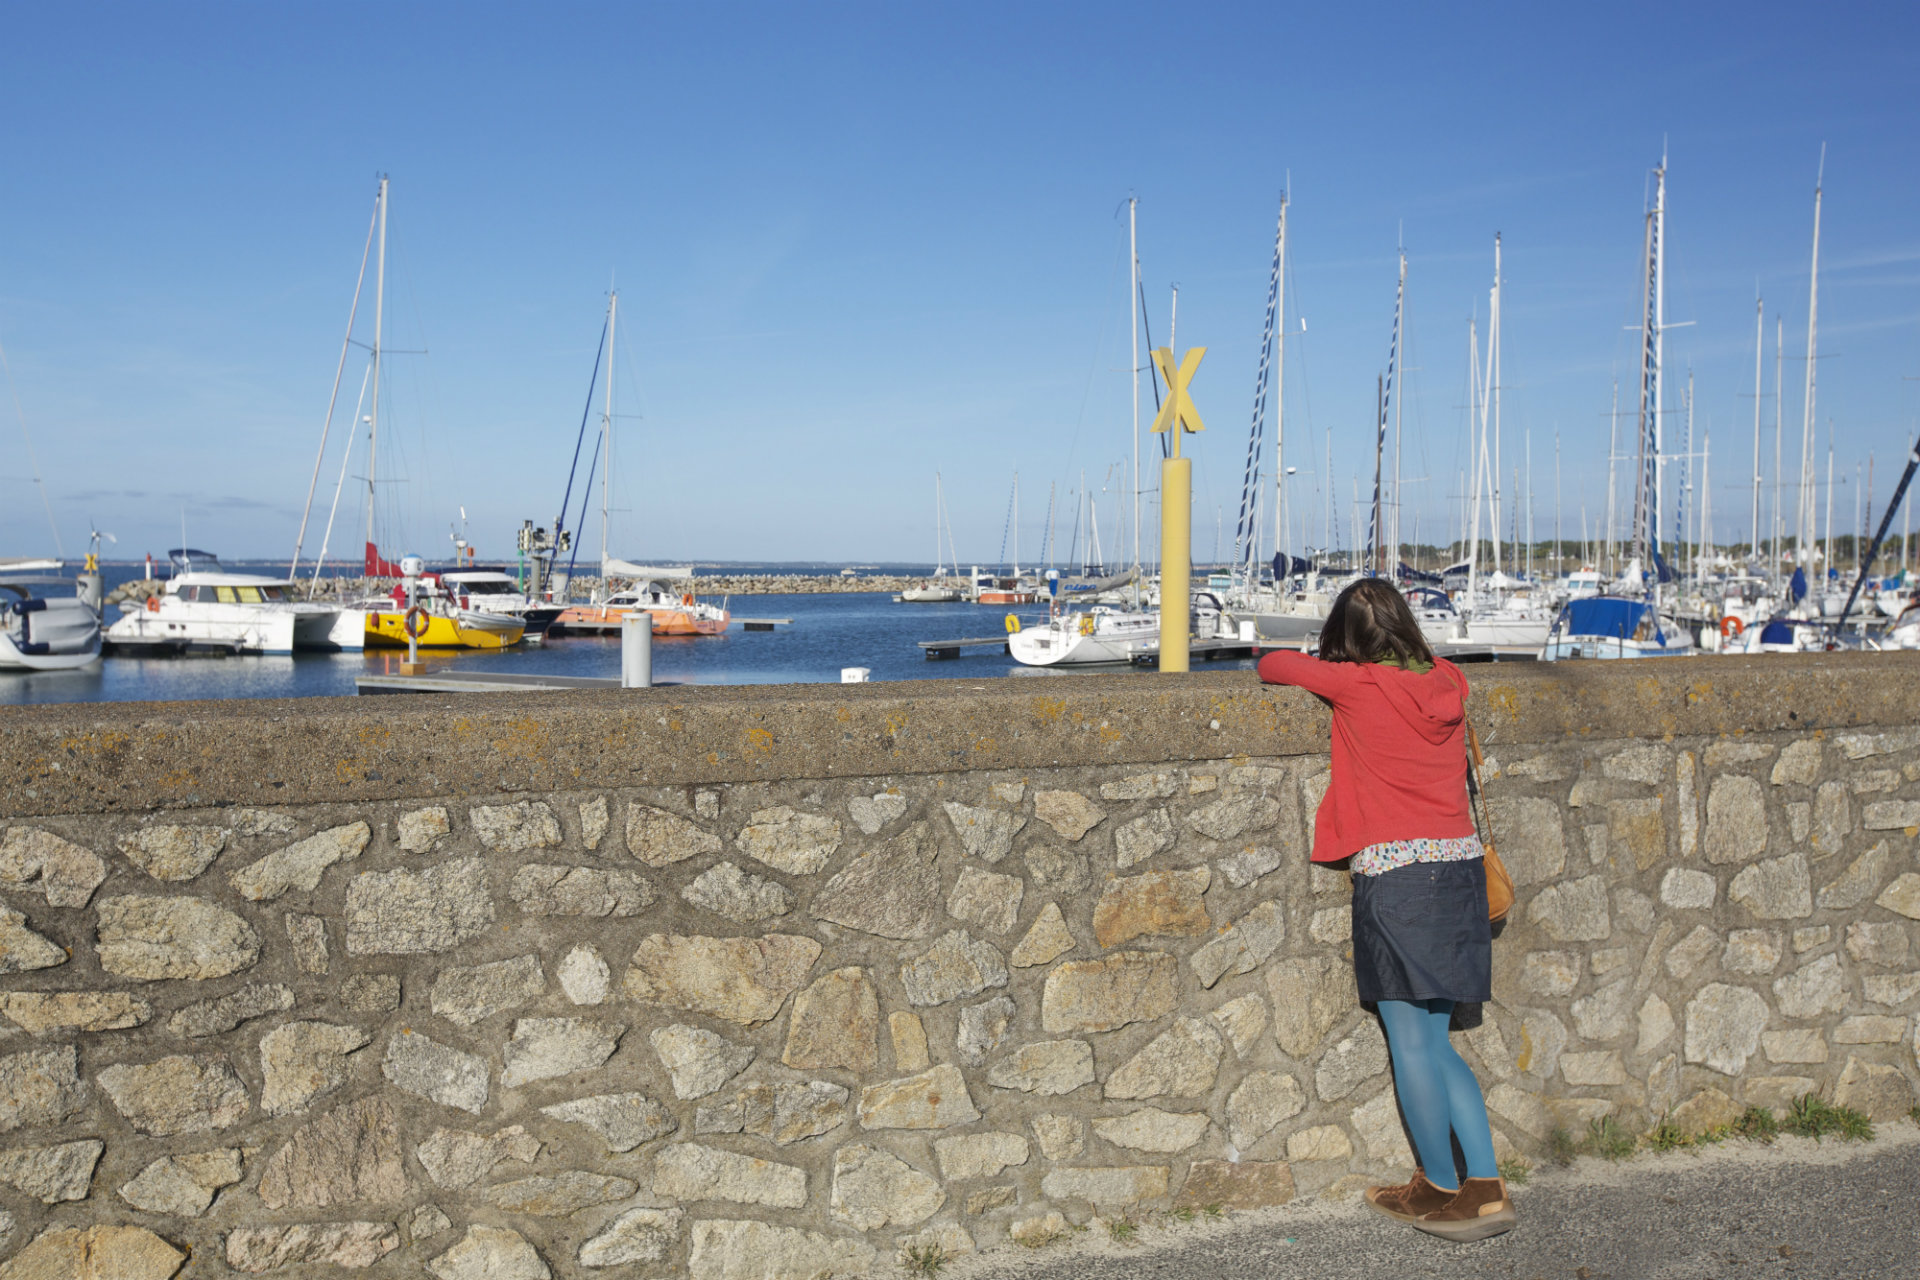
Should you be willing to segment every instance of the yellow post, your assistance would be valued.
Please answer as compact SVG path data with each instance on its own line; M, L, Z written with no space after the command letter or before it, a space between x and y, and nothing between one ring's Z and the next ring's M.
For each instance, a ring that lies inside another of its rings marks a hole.
M1190 579L1191 460L1183 457L1164 458L1161 471L1161 564L1159 631L1160 641L1158 669L1162 672L1188 672L1190 663L1189 617Z
M1190 605L1191 461L1181 456L1181 437L1186 433L1204 431L1204 425L1192 402L1188 388L1207 349L1191 347L1176 368L1171 348L1159 348L1151 354L1169 390L1151 430L1157 432L1171 430L1170 456L1163 460L1161 478L1161 571L1158 669L1163 672L1188 672L1190 665L1189 611Z

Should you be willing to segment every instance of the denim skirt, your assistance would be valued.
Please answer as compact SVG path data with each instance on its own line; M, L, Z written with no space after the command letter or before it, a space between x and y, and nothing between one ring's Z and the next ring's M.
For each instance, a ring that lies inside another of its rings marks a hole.
M1353 875L1352 940L1359 999L1369 1002L1444 999L1464 1004L1490 1000L1491 936L1483 858L1462 861L1413 863L1376 875Z

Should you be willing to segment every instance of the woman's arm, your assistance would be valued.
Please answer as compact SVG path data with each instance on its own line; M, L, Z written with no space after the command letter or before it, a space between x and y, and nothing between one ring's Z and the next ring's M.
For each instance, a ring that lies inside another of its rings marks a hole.
M1301 687L1323 698L1331 700L1351 687L1358 670L1355 664L1326 662L1305 654L1287 650L1276 650L1259 659L1257 671L1262 682Z

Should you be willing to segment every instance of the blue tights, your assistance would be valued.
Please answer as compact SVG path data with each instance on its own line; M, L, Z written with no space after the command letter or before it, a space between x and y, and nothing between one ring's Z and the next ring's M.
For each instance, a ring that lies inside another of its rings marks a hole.
M1400 1103L1422 1167L1431 1183L1445 1190L1456 1181L1451 1137L1458 1140L1469 1178L1499 1177L1483 1096L1474 1074L1449 1041L1449 1026L1455 1002L1441 999L1414 1002L1382 1000L1377 1006L1386 1030Z

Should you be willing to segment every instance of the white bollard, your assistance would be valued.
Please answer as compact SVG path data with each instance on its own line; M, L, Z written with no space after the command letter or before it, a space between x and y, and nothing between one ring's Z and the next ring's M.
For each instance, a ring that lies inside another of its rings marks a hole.
M851 667L841 669L841 683L845 684L869 682L871 669L866 667Z
M646 688L652 686L651 657L652 630L650 613L635 609L626 615L622 622L621 667L621 688Z

